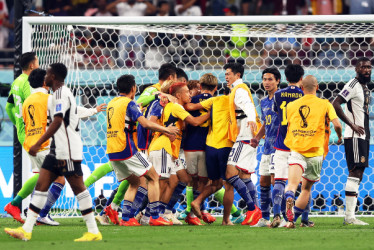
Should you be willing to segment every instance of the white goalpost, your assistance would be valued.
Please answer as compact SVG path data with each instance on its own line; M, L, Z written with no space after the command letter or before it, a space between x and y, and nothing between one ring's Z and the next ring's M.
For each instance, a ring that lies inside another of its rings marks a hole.
M259 100L266 94L261 85L261 71L267 67L277 67L282 73L282 87L286 84L284 69L289 63L297 63L302 65L306 75L315 75L320 83L319 97L332 100L348 81L356 75L354 65L358 58L366 56L371 59L374 55L374 15L342 16L284 16L182 17L23 17L23 52L36 51L40 62L40 67L46 69L50 63L59 62L65 63L69 70L66 83L75 94L78 105L92 107L102 103L106 103L116 95L114 84L117 78L123 74L134 74L138 87L138 94L149 84L158 82L157 69L164 63L172 63L185 70L190 80L198 80L204 73L212 73L219 79L219 94L222 94L225 79L223 67L225 63L233 61L245 63L245 71L243 80L250 86L256 106L260 114ZM343 210L344 188L348 172L345 160L343 145L336 145L337 137L333 133L330 139L330 151L323 165L321 181L315 184L312 190L314 201L311 211L321 215L341 215ZM105 151L106 147L106 114L99 114L93 117L82 120L80 126L84 148L84 160L82 166L85 178L98 166L108 161ZM369 167L360 186L358 214L370 214L374 210L373 191L374 175ZM67 186L53 209L54 214L65 217L79 215L72 191ZM115 175L111 172L88 189L93 197L98 197L103 189L104 196L109 197L111 190L118 186ZM206 201L209 209L217 214L221 214L222 206L212 197ZM28 164L23 164L23 181L27 180L30 170ZM244 210L244 204L236 193L234 203ZM374 113L373 106L370 104L370 125L373 125ZM182 211L185 204L183 200L178 205L177 210ZM259 176L255 175L251 178L257 183ZM258 149L258 160L261 156L262 147ZM368 165L372 165L372 156ZM28 205L27 199L22 205ZM370 83L369 90L374 86ZM96 211L100 210L98 205Z

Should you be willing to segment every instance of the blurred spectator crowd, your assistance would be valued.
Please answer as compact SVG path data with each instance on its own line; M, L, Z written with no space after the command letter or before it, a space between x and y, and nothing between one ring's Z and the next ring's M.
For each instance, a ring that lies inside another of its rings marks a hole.
M30 9L54 16L200 16L204 15L208 16L255 15L308 15L359 14L374 14L374 0L174 0L57 0L30 0ZM128 65L127 59L131 57L131 66L142 67L147 55L144 46L152 47L173 45L175 55L180 54L179 49L183 48L185 55L189 55L188 51L201 45L201 38L197 36L190 36L182 35L175 37L171 37L164 34L145 34L140 31L131 33L122 30L109 37L113 42L110 46L116 46L119 52L116 60L111 60L103 51L108 45L94 39L93 49L87 57L79 59L78 62L87 64L86 60L93 65L104 64L110 66L115 64L119 66ZM14 45L14 0L0 0L0 67L12 66L12 56ZM265 65L270 65L269 58L280 53L288 54L291 59L299 56L298 52L301 43L293 38L278 39L268 38L263 42L265 49L260 53ZM226 46L225 55L228 60L240 61L249 55L242 48L253 42L249 38L234 37L225 39ZM313 63L315 65L325 65L323 59L335 55L342 56L337 52L330 49L326 51L322 51L315 56L322 59ZM339 39L325 40L318 43L327 46L339 42ZM239 25L233 25L232 30L244 29ZM190 57L191 64L195 63L195 59ZM332 61L332 66L340 66L334 64L341 63ZM200 56L196 51L190 55ZM30 12L29 15L37 15Z

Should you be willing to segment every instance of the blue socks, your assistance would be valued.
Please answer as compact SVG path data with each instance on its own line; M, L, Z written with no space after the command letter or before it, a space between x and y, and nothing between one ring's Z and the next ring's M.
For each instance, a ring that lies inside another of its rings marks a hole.
M173 193L171 198L169 202L165 208L172 211L175 205L178 201L182 193L186 186L186 184L181 182L179 182Z
M132 214L135 214L141 206L143 202L148 193L147 189L141 186L139 186L134 200L131 208L132 212Z
M292 191L287 191L285 194L285 199L287 200L289 198L293 198L291 199L295 200L295 193Z
M274 216L279 215L280 215L284 192L286 181L284 180L275 180L275 184L273 190L272 196L273 200L273 210Z
M238 175L235 175L228 179L227 178L227 182L231 184L237 191L242 198L243 198L247 205L249 211L253 211L255 208L255 204L253 200L245 183L240 179Z
M133 214L132 211L133 202L127 201L129 200L124 200L123 205L122 216L122 220L127 221L131 218L135 216Z
M153 219L158 219L159 217L159 209L160 205L158 205L162 202L157 201L155 202L149 203L149 209L150 217L151 215ZM147 211L146 214L147 216Z
M55 203L59 197L63 189L64 185L61 184L56 182L53 182L50 188L49 188L47 201L44 207L41 211L39 215L41 216L39 217L46 217L52 207Z
M295 214L294 218L294 222L298 221L297 220L304 211L304 210L299 208L295 206L294 207L294 216Z
M165 211L167 204L163 202L159 201L158 208L159 215L160 214L164 214L165 212Z
M259 203L258 199L257 192L256 188L251 179L252 178L247 178L249 179L242 179L245 184L246 184L247 188L248 189L252 199L257 207L259 207Z
M270 218L270 212L271 194L271 187L260 186L261 194L260 198L261 204L262 217L267 220L271 219Z
M310 194L310 198L309 201L302 214L302 216L301 221L304 222L308 222L308 218L310 210L310 208L312 201L312 197Z

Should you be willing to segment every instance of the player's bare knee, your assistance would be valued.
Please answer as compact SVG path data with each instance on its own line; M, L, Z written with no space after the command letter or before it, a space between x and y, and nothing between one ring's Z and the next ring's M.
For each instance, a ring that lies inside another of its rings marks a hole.
M58 176L55 181L55 182L59 183L63 185L65 185L65 177L63 176Z
M154 182L159 180L159 176L155 170L153 166L144 176L148 181L149 182Z
M270 187L271 185L271 176L261 176L260 179L260 186L265 187Z
M228 179L234 176L239 174L239 173L238 169L234 166L232 165L228 165L226 171L226 179Z

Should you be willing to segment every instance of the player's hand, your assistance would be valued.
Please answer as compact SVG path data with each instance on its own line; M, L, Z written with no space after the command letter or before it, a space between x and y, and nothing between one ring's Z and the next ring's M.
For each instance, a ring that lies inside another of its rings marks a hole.
M178 99L177 101L177 98L169 94L164 94L168 99L169 101L173 103L177 103Z
M160 96L159 94L160 104L163 108L164 107L169 103L169 101L168 97L162 94Z
M365 129L363 127L353 124L351 125L350 126L353 131L359 135L363 135L365 133Z
M179 128L175 127L175 126L171 124L167 127L168 131L168 134L176 136L179 132Z
M172 142L176 139L176 135L164 134L169 138L170 142Z
M343 141L342 137L339 137L337 143L337 145L341 145Z
M97 112L102 112L106 111L107 104L104 103L99 105L96 107Z
M254 134L257 129L257 125L256 122L252 121L248 121L247 126L248 128L249 126L251 130L253 134Z
M30 155L35 156L36 156L36 155L39 150L41 146L37 144L33 145L31 148L30 146L29 153Z
M251 138L249 145L254 148L255 148L259 145L259 141L255 138L253 138L252 140Z

